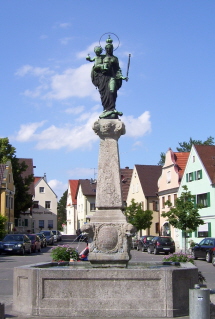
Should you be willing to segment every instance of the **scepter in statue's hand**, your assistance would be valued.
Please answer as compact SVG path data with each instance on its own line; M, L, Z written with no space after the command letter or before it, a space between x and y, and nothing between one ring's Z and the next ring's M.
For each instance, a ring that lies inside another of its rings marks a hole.
M128 76L130 64L130 60L131 54L129 54L127 67L127 71L125 80L128 81Z

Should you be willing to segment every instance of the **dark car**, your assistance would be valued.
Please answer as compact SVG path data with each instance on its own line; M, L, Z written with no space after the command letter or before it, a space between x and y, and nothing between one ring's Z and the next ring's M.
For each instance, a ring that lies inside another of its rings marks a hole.
M39 236L35 234L29 234L28 237L30 238L31 242L31 248L32 252L36 252L36 250L39 252L41 252L41 241Z
M40 232L43 233L45 235L47 243L47 245L54 245L54 235L52 231L50 230L44 230Z
M154 254L158 254L162 252L166 253L164 254L174 253L175 251L175 243L173 239L171 237L167 236L156 236L149 242L148 249L148 253L152 254L151 253L153 252Z
M42 233L38 233L35 235L38 235L41 241L41 248L47 247L47 241L45 235Z
M6 235L0 244L0 253L16 253L24 255L25 253L26 252L31 253L31 241L27 235L23 234L10 234Z
M207 237L208 238L204 238L200 243L194 245L196 246L192 247L192 252L194 259L200 258L205 259L208 263L212 261L212 257L213 253L215 250L215 238L211 238Z
M140 250L143 252L148 250L148 246L150 241L154 238L154 236L150 236L144 235L146 236L141 236L139 241L138 242L137 248L138 252Z

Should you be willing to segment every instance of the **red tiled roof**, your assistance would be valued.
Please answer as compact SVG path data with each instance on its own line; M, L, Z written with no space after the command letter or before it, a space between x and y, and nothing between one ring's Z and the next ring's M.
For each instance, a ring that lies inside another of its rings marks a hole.
M35 185L39 182L42 177L34 177L34 185Z
M215 182L215 145L194 145L195 148L210 178L213 185Z
M78 185L79 181L77 180L69 180L69 183L71 192L72 204L76 205L77 203L76 194L78 187Z
M178 171L179 177L179 182L180 182L184 173L184 172L187 162L189 156L189 152L174 152L175 158L175 169L177 173Z
M143 191L145 196L156 196L157 191L158 193L158 188L157 184L158 180L161 175L162 170L162 166L156 165L135 165Z
M127 201L127 198L130 185L133 169L130 169L127 167L123 169L120 169L121 177L122 194L122 196L123 202Z

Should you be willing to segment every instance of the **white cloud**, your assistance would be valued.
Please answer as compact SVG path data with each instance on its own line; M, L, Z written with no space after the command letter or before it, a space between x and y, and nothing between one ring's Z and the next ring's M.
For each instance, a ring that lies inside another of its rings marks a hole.
M58 200L62 197L63 193L67 190L68 186L67 184L62 183L62 182L55 179L54 179L48 182L49 185L58 197Z
M40 127L43 126L46 121L41 121L43 122L38 122L25 124L21 125L21 127L16 137L16 140L20 142L26 142L32 139L33 138L34 140L36 136L35 134L36 130Z
M69 69L65 70L62 74L56 74L51 77L50 90L44 97L48 99L53 99L60 100L67 99L73 97L78 97L82 98L90 96L95 100L100 100L99 94L89 79L90 79L90 74L91 66L88 64L84 64L79 67L75 69Z
M61 39L60 38L60 43L64 45L67 45L69 42L70 41L72 40L72 37L65 37Z
M81 148L87 149L91 148L93 142L97 141L98 138L92 129L92 124L98 119L99 113L95 112L91 114L87 114L86 122L82 124L74 126L64 124L63 127L57 127L53 125L39 132L36 130L43 125L44 125L45 121L39 123L35 123L23 124L20 129L15 139L21 142L37 141L36 148L41 150L44 149L60 149L64 147L71 151Z
M69 179L75 179L90 178L94 178L95 173L94 172L95 168L78 168L78 167L68 171L68 175L70 176Z
M60 23L59 26L61 28L69 28L71 25L71 23Z
M138 118L134 118L133 116L123 116L122 119L126 126L126 135L133 137L139 137L144 135L147 133L151 132L151 128L150 113L147 111L143 112Z
M26 89L23 94L26 96L33 98L39 98L49 100L65 100L73 97L77 97L81 98L90 97L95 101L99 101L100 97L98 92L90 80L91 65L87 63L82 65L75 69L68 68L62 73L57 73L47 68L33 67L29 65L26 65L17 70L16 75L22 77L29 75L37 77L40 84L36 88L32 90Z
M20 68L20 70L19 68L15 74L22 77L27 75L28 74L38 77L45 76L53 74L53 71L52 71L48 68L35 67L28 65L25 65Z
M65 110L65 113L70 114L78 114L82 112L83 112L85 107L83 106L76 106L78 107L69 108Z
M90 113L84 113L79 116L73 123L77 125L65 124L61 127L59 127L52 125L42 130L38 130L44 125L46 121L36 122L34 123L22 124L19 131L14 139L20 142L28 142L32 141L36 142L36 148L40 150L45 149L58 149L65 148L70 151L78 149L89 149L92 147L92 143L96 142L98 139L96 135L92 129L92 124L98 119L100 112L94 112ZM135 137L140 137L151 131L150 113L147 111L140 115L137 119L132 116L123 116L122 119L126 126L126 136Z

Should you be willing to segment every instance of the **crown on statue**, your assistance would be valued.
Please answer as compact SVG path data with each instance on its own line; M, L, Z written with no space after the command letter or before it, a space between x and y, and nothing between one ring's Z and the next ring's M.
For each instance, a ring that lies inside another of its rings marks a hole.
M109 37L111 36L109 35L107 40L106 41L107 44L112 44L113 40Z

